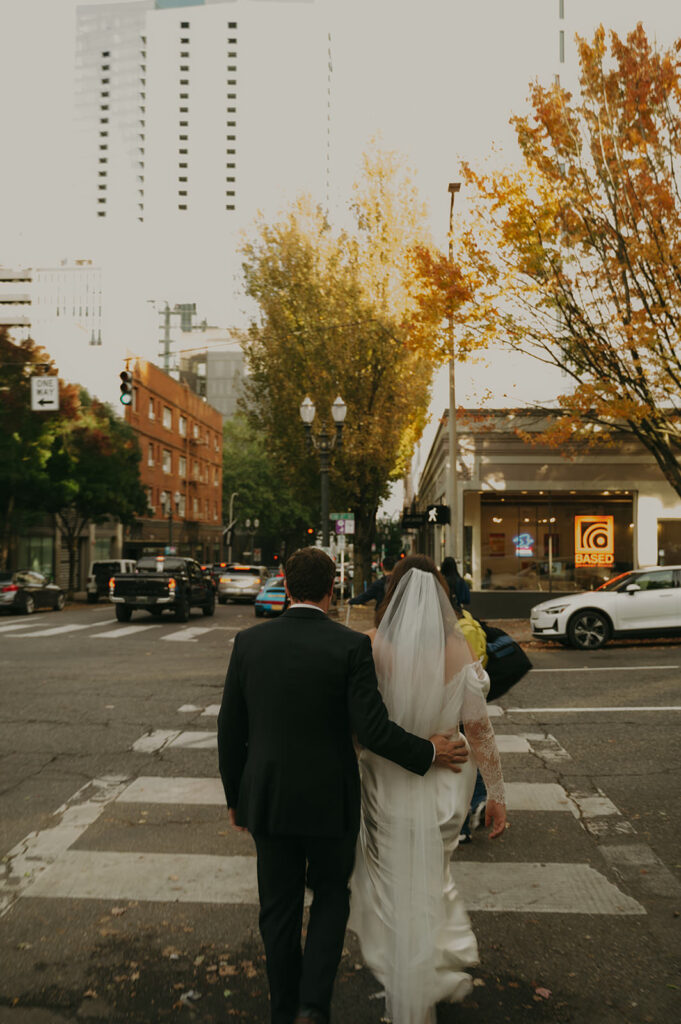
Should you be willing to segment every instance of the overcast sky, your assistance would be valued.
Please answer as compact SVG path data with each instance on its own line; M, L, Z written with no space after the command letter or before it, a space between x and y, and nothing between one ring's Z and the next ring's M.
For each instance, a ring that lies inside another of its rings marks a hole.
M459 157L478 162L488 156L493 145L514 155L513 137L507 122L512 111L522 111L529 81L536 77L548 82L557 71L568 77L574 53L573 33L590 34L599 21L624 33L641 19L650 34L665 46L681 35L679 0L565 0L565 21L560 23L558 0L318 0L326 8L331 24L334 61L334 154L339 188L348 190L368 138L380 131L385 145L401 150L418 174L423 193L430 206L432 230L438 243L445 245L448 211L447 182L457 178ZM76 0L0 0L0 137L3 155L0 164L0 264L40 265L64 256L89 256L73 250L72 165L73 86ZM461 372L460 401L473 402L483 382L495 381L495 369L466 368ZM425 452L446 402L446 389L440 376L433 399L435 418L423 445ZM558 62L558 32L565 29L567 65ZM538 382L529 379L523 384L537 393ZM496 374L500 382L507 374L501 365Z

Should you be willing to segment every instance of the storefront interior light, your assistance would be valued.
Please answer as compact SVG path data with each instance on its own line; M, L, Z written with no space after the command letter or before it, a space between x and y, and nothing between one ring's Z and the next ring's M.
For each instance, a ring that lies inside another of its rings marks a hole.
M503 518L499 516L494 516L492 517L492 521L496 524L503 522Z

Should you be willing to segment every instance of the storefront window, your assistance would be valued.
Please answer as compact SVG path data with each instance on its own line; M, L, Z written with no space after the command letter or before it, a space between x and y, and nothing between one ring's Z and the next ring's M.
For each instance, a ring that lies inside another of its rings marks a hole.
M36 571L51 578L53 571L54 544L52 536L38 536L36 537L24 537L19 540L18 551L18 569Z
M481 498L481 531L482 589L512 590L565 591L593 589L614 575L633 568L633 503L630 495L507 495Z

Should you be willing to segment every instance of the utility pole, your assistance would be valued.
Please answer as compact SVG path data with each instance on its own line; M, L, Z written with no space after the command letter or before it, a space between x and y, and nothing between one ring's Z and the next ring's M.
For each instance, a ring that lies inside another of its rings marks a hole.
M457 469L457 452L458 446L456 418L454 328L453 311L449 315L449 346L450 350L449 373L448 449L449 459L449 472L447 476L447 500L450 510L449 539L449 549L461 571L459 544L461 528L458 504ZM459 192L461 186L458 181L448 184L448 191L450 196L448 242L448 255L450 267L453 263L453 215L455 195Z

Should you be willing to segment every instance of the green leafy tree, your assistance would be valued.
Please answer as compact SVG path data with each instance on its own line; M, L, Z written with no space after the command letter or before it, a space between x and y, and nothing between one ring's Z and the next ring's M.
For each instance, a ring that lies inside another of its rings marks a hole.
M65 424L76 417L79 403L77 387L59 382L60 408L58 412L39 412L31 410L31 376L36 375L56 375L56 369L48 354L31 340L13 343L5 328L0 328L0 566L7 567L11 540L44 513L44 500L47 483L46 466L55 437Z
M314 400L320 419L332 429L330 408L339 393L348 406L342 449L333 455L330 473L331 502L336 511L353 510L355 518L355 578L369 579L377 509L391 482L403 473L426 420L432 365L415 344L414 320L419 312L411 285L413 274L408 253L417 243L426 244L425 212L409 175L394 154L374 151L366 158L364 172L353 196L354 232L334 231L323 213L302 199L277 224L260 223L257 235L242 248L246 290L260 308L243 343L250 371L247 387L248 415L263 431L285 479L306 504L319 509L319 468L316 458L307 452L298 408L306 393ZM419 341L423 338L428 318L419 313Z
M250 424L244 415L239 415L225 423L223 430L223 510L227 517L231 495L236 493L235 508L237 521L243 522L245 518L260 519L259 535L267 539L277 551L283 542L285 549L304 537L304 528L312 519L313 511L301 501L295 489L291 487L272 453L268 450L267 439L263 432Z
M141 450L135 433L129 425L115 415L111 407L90 398L85 391L81 391L79 416L64 424L54 439L46 466L47 485L46 506L54 515L69 555L69 595L74 592L77 543L82 530L90 522L101 522L109 516L128 523L147 510L148 501L140 479Z

